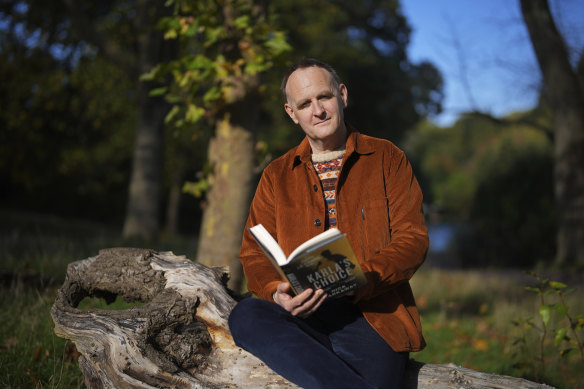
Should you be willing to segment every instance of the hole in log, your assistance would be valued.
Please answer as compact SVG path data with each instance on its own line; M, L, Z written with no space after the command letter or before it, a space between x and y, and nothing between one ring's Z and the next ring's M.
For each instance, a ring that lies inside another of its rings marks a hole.
M101 309L104 310L113 310L117 311L124 310L139 306L143 306L147 303L141 302L126 302L122 296L116 295L113 302L108 302L105 298L93 296L88 296L83 299L79 304L77 308L81 310Z

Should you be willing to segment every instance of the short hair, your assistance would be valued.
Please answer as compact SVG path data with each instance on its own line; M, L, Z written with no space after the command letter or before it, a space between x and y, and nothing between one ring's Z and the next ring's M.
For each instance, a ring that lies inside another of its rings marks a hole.
M281 90L283 94L285 100L287 99L286 90L287 83L289 78L296 70L301 69L312 67L319 67L328 71L336 85L340 85L340 79L336 72L332 66L326 63L316 59L304 57L294 64L288 69L283 78L281 85Z

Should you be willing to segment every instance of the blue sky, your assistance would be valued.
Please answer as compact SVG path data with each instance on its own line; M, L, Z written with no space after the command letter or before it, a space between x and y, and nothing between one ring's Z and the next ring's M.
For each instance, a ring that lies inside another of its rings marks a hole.
M414 62L425 60L432 62L441 72L445 81L444 113L433 119L437 124L445 126L452 124L461 112L477 109L499 116L533 107L537 100L537 88L540 82L540 73L520 13L519 0L401 0L402 9L413 31L408 52ZM571 48L581 52L584 48L584 0L550 0L550 5L559 29L564 33Z

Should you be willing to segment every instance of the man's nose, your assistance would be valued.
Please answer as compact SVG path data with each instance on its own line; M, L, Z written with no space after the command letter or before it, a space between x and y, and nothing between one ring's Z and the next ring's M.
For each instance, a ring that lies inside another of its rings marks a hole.
M321 102L319 101L315 101L317 102L313 103L313 115L319 117L321 117L325 112L324 108Z

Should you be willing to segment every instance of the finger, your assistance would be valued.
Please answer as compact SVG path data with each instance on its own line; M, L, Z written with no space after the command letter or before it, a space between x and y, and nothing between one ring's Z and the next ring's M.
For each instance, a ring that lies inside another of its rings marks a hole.
M318 308L327 297L326 293L321 289L320 289L315 292L311 298L306 301L301 305L296 307L291 313L298 316L302 317L306 317L308 316L318 309Z
M315 302L307 313L307 315L311 315L313 313L318 310L318 309L324 302L328 296L327 294L323 292L322 294Z
M290 294L291 294L291 288L290 284L286 282L281 282L283 283L279 283L277 287L277 292L281 293Z
M310 300L311 296L312 298L314 293L313 289L306 289L301 293L291 298L291 301L294 306L297 307L301 306Z

